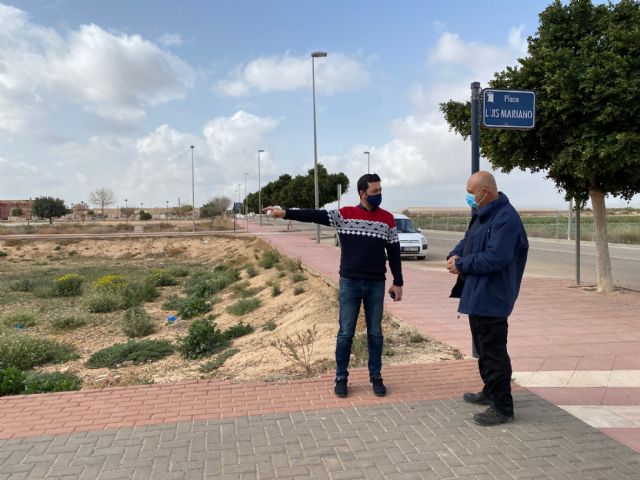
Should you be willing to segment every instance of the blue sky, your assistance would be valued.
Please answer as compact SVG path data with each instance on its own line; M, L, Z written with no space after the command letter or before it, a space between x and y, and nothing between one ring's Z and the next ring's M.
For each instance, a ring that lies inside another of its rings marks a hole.
M165 1L29 0L0 3L0 198L24 198L46 195L61 197L69 204L87 200L90 192L103 186L114 191L118 204L154 206L191 202L191 145L195 145L196 205L222 194L233 198L239 183L244 192L245 171L249 192L258 190L257 150L262 148L262 184L284 173L299 174L313 167L313 143L310 51L327 50L328 57L316 60L318 159L332 171L345 171L353 185L366 169L365 151L370 151L372 169L383 177L384 207L395 211L410 206L464 206L465 184L470 168L470 145L449 131L438 109L438 101L469 98L469 84L476 80L485 85L494 72L511 65L526 52L526 37L536 32L539 13L549 2L389 1ZM497 174L499 185L518 207L566 207L562 197L544 176L518 172L507 175ZM343 196L343 203L356 203L352 188ZM614 199L610 206L627 205ZM491 168L483 158L481 168Z

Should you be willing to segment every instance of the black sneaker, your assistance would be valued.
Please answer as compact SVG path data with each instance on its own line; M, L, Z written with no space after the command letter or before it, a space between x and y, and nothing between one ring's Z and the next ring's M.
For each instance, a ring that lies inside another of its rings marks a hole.
M489 406L484 412L478 413L473 415L473 420L478 424L484 426L489 426L498 425L514 421L514 415L504 415L500 413L492 406Z
M335 382L334 391L335 395L338 397L343 398L347 396L348 392L347 384L348 382L347 378L336 378Z
M486 396L482 390L481 392L477 393L468 392L463 394L463 400L469 403L480 405L491 405L491 399L487 396Z
M375 395L380 397L385 396L386 392L386 388L381 377L382 376L373 376L369 378L372 385L373 392Z

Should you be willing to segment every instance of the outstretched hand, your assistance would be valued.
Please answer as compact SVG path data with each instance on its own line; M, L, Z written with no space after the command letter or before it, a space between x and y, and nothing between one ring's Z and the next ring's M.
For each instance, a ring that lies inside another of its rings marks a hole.
M263 208L263 213L270 215L277 218L284 218L286 214L286 210L283 209L277 206L271 206Z

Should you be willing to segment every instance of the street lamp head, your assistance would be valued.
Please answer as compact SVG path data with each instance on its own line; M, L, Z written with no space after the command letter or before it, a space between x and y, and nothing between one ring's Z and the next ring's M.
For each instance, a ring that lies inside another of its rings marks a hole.
M315 51L311 53L311 57L316 58L323 57L327 57L327 52L321 51Z
M371 154L370 153L369 151L364 151L363 153L367 155Z
M266 150L261 149L260 150L259 148L258 153L262 153Z
M192 145L189 147L193 150L194 149L194 145Z

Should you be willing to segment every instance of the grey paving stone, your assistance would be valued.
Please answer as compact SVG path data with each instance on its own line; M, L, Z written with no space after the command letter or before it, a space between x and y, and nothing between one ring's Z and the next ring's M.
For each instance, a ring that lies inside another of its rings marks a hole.
M0 480L12 478L44 479L63 478L86 479L127 478L136 480L181 478L250 479L306 478L315 479L457 479L496 480L521 479L640 480L640 454L632 451L532 394L519 392L515 397L518 418L514 424L488 428L475 425L469 419L478 409L457 399L354 407L330 410L181 423L0 441Z

